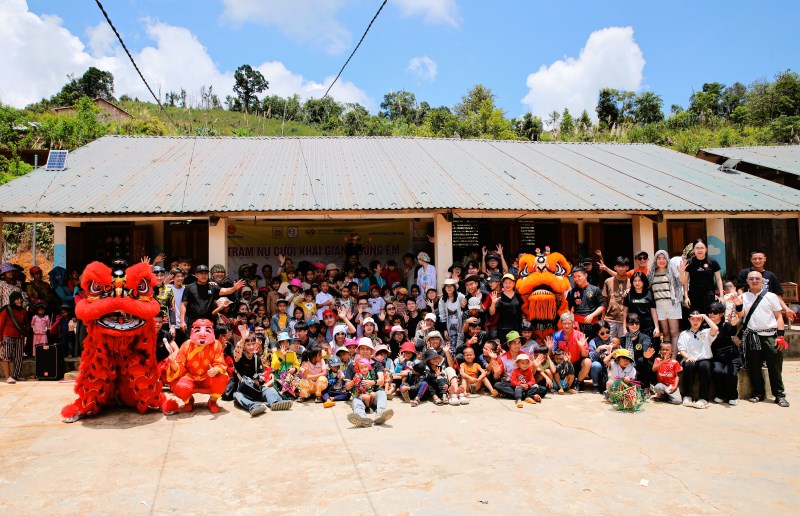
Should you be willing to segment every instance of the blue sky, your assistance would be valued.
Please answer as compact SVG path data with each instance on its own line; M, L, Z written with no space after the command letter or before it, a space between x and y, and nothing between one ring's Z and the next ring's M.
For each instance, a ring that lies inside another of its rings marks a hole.
M679 1L668 4L647 2L576 2L429 0L390 0L331 94L338 100L363 103L375 113L385 92L407 89L434 106L452 106L473 84L484 83L496 93L498 104L512 117L531 111L539 115L568 106L572 112L593 108L598 88L603 85L639 91L652 90L663 97L666 110L673 102L685 106L692 91L711 81L749 83L788 68L798 71L798 46L793 39L800 13L799 2ZM150 83L163 92L185 88L191 96L210 83L223 96L230 92L233 71L244 62L260 69L270 82L270 93L319 97L343 63L381 2L377 0L299 0L280 2L272 0L104 0L104 4ZM0 0L0 45L8 49L0 54L0 69L13 71L0 76L0 102L20 106L57 92L69 72L79 75L91 65L112 71L117 79L117 92L145 97L145 89L109 33L99 10L93 1L33 0Z

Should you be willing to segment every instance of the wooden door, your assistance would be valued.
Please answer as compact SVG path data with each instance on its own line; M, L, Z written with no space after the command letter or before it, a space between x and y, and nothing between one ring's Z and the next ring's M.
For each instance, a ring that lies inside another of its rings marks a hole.
M579 248L578 225L575 223L561 223L559 228L560 234L560 244L558 249L553 249L560 252L569 260L576 264L578 259L578 246Z
M672 220L667 222L668 242L668 251L671 256L677 256L682 254L684 248L690 243L694 242L698 238L706 238L706 227L705 220Z

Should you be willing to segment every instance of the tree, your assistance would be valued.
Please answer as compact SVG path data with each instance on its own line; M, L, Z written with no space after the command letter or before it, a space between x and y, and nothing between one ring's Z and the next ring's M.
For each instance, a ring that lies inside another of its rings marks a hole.
M554 110L549 114L546 122L549 127L551 131L556 131L557 127L560 117L561 116L559 112Z
M258 99L257 95L268 88L268 82L260 72L254 69L249 65L246 64L241 66L235 71L234 76L235 83L233 89L239 100L241 108L245 113L258 108Z
M458 129L457 119L448 107L441 107L434 108L429 111L424 124L428 129L431 135L437 137L445 137L450 138L454 136Z
M349 136L354 136L364 134L368 120L370 117L368 110L359 104L355 103L345 105L345 111L343 119L342 128L345 134Z
M619 95L619 91L611 88L602 88L599 93L596 111L601 128L605 128L609 129L618 123L620 115L619 108L617 104L617 99Z
M409 123L415 118L416 104L416 99L414 94L405 90L401 90L396 92L391 92L384 95L384 100L380 103L381 112L392 121L401 121Z
M619 107L619 123L630 123L634 121L634 105L636 94L631 91L621 91L618 93Z
M736 108L743 105L745 101L747 91L745 86L738 82L735 83L725 88L721 95L721 114L724 116L729 116L734 112Z
M518 136L533 141L539 141L543 130L543 122L538 116L534 116L530 113L525 113L521 119L516 120L515 129Z
M317 99L311 98L306 101L303 107L306 122L320 127L327 130L332 130L340 127L340 118L344 109L342 105L338 103L330 97L326 97L323 99Z
M700 92L693 93L690 98L690 104L688 110L698 115L702 121L707 121L710 117L723 115L722 104L722 93L725 88L724 84L717 82L711 83L704 83Z
M581 114L577 122L577 128L580 133L586 133L590 131L593 126L592 121L586 110L584 109Z
M46 104L57 106L73 106L81 96L87 96L94 99L99 97L108 100L113 100L114 80L113 75L109 72L100 70L94 67L90 67L81 77L77 79L72 75L67 76L69 80L56 95L53 96Z
M643 125L663 120L664 116L662 111L663 101L660 96L648 91L640 94L634 99L633 112L634 119L637 124Z
M575 126L574 121L572 116L569 112L568 108L564 108L564 110L561 116L561 122L559 128L559 132L562 139L567 139L572 136L575 130Z
M472 88L461 98L461 102L456 104L454 108L456 116L461 119L466 119L469 114L477 114L487 100L493 105L496 96L492 91L481 84L477 84Z

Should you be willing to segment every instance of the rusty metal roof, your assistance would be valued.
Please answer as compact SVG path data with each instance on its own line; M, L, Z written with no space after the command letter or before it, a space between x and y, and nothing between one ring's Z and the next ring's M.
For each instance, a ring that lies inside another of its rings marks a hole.
M180 215L184 214L367 210L502 210L536 212L568 211L685 212L798 212L800 192L744 173L719 171L717 165L654 145L592 143L536 143L532 142L411 138L331 137L279 138L136 137L106 136L71 153L64 171L51 172L40 169L0 187L0 215L84 215L147 214Z
M783 146L755 146L701 149L702 152L731 159L737 159L756 166L788 173L800 176L800 145L785 145Z

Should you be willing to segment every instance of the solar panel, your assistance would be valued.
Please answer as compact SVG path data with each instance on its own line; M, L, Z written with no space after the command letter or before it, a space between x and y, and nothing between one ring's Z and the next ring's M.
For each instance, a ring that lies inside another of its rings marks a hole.
M48 159L45 168L47 170L64 170L65 168L66 160L69 150L50 150L48 155Z

